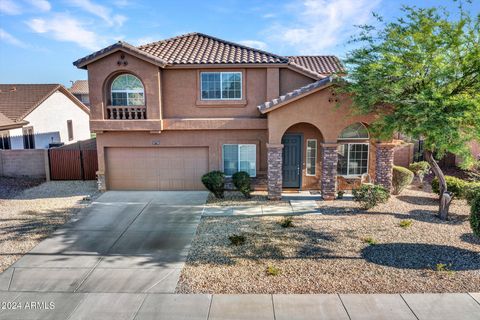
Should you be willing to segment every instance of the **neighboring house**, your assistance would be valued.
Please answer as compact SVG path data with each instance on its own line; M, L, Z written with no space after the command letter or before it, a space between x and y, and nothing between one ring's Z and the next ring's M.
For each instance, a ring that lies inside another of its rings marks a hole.
M90 138L89 119L89 110L63 86L59 84L0 84L0 149L44 149L53 144L65 143L66 144Z
M73 82L72 81L72 86L68 90L78 99L84 104L87 106L91 105L90 104L88 86L88 80L77 80Z
M344 68L335 56L280 56L199 33L192 33L137 47L119 42L74 62L75 66L88 70L92 131L96 133L99 165L98 180L101 189L134 190L179 190L202 189L201 176L210 170L222 170L228 177L238 171L246 171L253 177L267 179L270 199L280 198L282 189L321 190L324 199L333 199L338 185L344 188L368 175L377 182L390 188L391 182L394 143L372 141L367 128L374 115L361 116L351 113L349 96L339 95L333 89L337 82L334 74L344 74Z

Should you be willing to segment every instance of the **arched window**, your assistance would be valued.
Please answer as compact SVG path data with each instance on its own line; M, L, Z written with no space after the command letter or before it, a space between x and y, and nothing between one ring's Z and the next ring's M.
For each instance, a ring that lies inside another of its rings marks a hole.
M367 128L361 123L354 123L343 130L338 138L340 140L360 140L369 139L369 134Z
M343 176L348 176L353 177L361 175L368 172L369 152L369 143L368 145L369 134L367 128L361 123L354 123L343 130L338 138L339 142L340 142L337 149L338 159L337 170L337 174ZM352 142L352 140L362 140L360 141Z
M111 87L111 101L113 106L141 106L145 105L144 87L142 83L136 76L129 74L123 74L116 77L113 81Z

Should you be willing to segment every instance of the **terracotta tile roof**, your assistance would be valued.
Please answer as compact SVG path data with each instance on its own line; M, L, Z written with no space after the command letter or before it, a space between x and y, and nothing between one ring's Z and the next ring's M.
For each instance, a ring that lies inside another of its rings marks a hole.
M12 120L12 121L17 122L21 120L43 101L55 91L59 89L62 86L59 84L0 84L0 113Z
M139 49L145 52L160 58L168 63L173 65L178 64L231 64L250 63L261 64L284 63L288 62L287 58L283 57L257 49L252 48L200 33L190 33L187 34L156 42L140 46Z
M204 34L195 32L151 43L136 47L124 42L119 42L78 60L73 63L76 67L85 68L90 63L118 50L123 50L158 65L162 67L170 65L206 64L280 64L287 65L315 79L320 79L332 73L343 73L344 69L337 57L333 56L281 56L264 51L228 41Z
M72 93L75 94L88 94L89 92L88 84L88 80L76 80L68 90Z
M288 57L290 64L315 73L323 76L336 73L345 73L345 70L339 59L335 56L292 56Z
M291 100L295 98L309 93L315 90L315 89L319 89L327 86L331 84L336 80L332 77L326 77L322 79L302 87L298 89L294 90L279 97L266 102L256 107L262 112L260 113L265 113L273 109L279 105Z

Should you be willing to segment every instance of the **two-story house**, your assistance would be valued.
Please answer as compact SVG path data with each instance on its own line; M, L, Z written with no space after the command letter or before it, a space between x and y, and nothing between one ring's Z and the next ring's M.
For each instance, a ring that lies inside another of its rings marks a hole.
M106 190L187 190L202 189L201 176L210 170L222 170L228 176L238 171L246 171L253 177L265 177L268 181L269 198L279 198L283 188L321 190L324 199L334 199L338 180L357 180L366 174L387 187L391 186L393 144L371 141L367 128L374 116L360 116L352 114L349 96L338 96L333 88L337 83L333 75L345 73L341 64L335 56L280 56L199 33L191 33L137 47L119 42L74 62L75 66L88 70L91 117L91 130L97 133L99 164L98 176L100 188Z

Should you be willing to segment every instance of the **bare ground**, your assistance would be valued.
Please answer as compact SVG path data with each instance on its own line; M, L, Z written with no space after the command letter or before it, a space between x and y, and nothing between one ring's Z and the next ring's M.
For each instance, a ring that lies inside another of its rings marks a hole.
M416 292L480 292L480 240L472 234L468 220L469 208L465 201L455 200L451 208L451 220L446 222L439 220L435 215L438 206L435 194L412 187L384 204L366 212L359 211L353 201L341 200L330 202L319 202L322 214L297 216L293 217L294 228L282 228L279 223L283 217L262 216L203 217L176 290L182 293L393 293ZM246 244L238 246L231 245L228 237L233 234L243 234L246 238ZM279 268L280 274L275 276L266 274L268 266ZM412 225L405 227L399 226L402 220L410 220Z
M1 191L3 196L0 200L0 272L7 268L24 254L30 250L39 242L45 238L58 227L66 222L78 211L90 203L91 199L97 196L95 181L53 181L40 184L19 179L18 181L8 180L9 192ZM5 182L0 189L4 190ZM32 184L37 186L28 189ZM2 178L1 183L7 181Z

